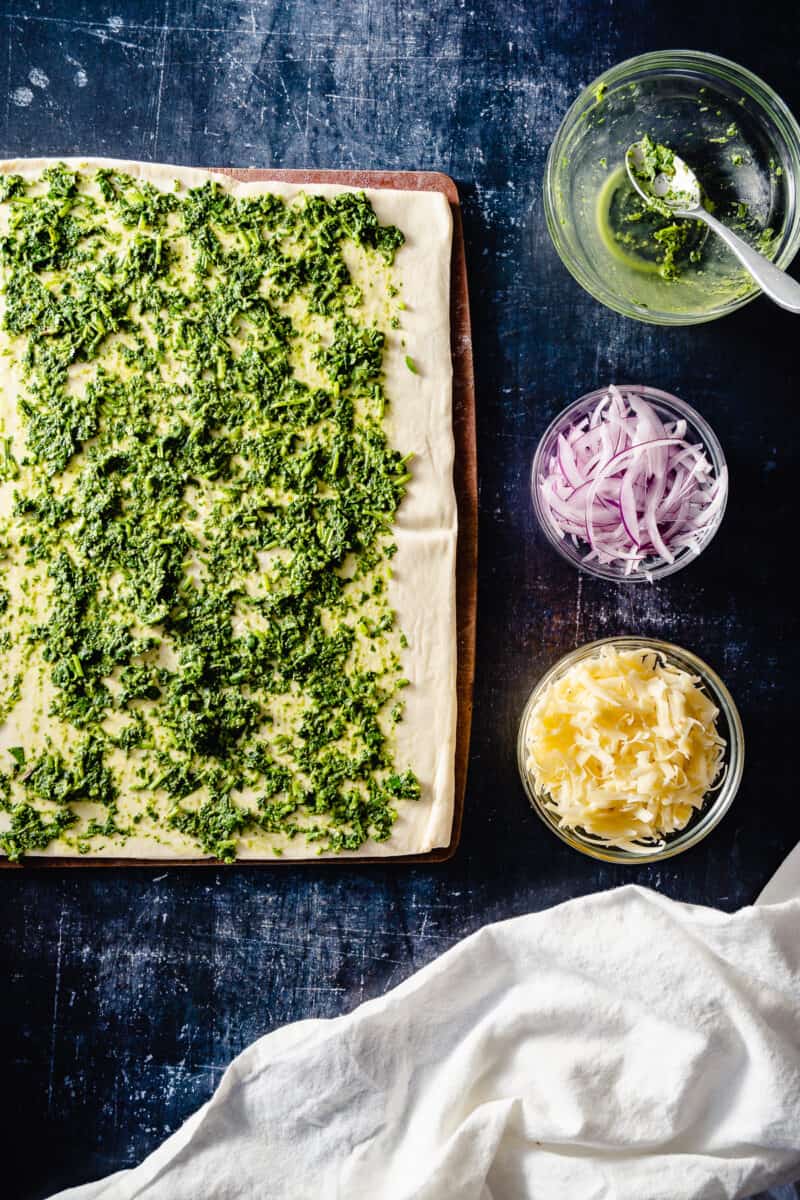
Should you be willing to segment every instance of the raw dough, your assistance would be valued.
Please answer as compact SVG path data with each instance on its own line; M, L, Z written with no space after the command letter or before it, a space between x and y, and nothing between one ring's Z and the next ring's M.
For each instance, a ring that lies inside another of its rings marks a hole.
M406 305L402 332L388 332L385 359L386 391L391 401L387 418L390 441L404 454L413 452L413 477L398 515L390 599L410 643L402 661L410 684L404 695L407 715L397 728L396 761L411 763L423 787L419 802L401 802L393 832L388 842L368 842L352 857L389 856L420 853L449 844L453 822L456 709L456 644L455 577L457 514L453 484L452 377L450 350L449 303L452 220L447 199L442 193L368 189L366 193L381 222L400 226L407 240L396 256L394 271ZM57 160L85 170L109 165L169 190L177 178L186 186L199 186L212 178L238 196L271 192L289 198L303 191L329 195L349 189L329 184L297 184L275 181L241 183L221 174L175 166L74 158L0 161L0 171L32 177ZM160 844L142 836L94 847L89 857L196 859L202 856L196 845L174 831ZM248 835L237 851L239 859L273 859L270 834ZM25 703L20 703L0 730L0 749L19 742L18 732L25 719ZM5 360L0 359L0 405L6 415L17 384ZM317 858L312 848L299 838L283 843L283 858ZM57 840L40 853L53 857L75 852ZM408 354L420 372L414 375L405 364Z

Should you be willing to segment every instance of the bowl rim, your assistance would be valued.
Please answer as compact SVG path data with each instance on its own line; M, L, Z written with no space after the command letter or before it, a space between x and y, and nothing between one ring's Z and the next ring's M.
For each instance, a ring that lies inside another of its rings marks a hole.
M675 574L698 559L718 532L726 511L729 497L729 479L726 479L724 500L697 553L686 552L670 564L665 562L650 569L647 574L640 572L626 576L617 569L593 562L586 563L567 549L568 539L556 535L543 509L537 484L547 443L568 419L604 396L608 391L609 385L586 393L560 411L547 426L539 440L532 460L530 483L533 508L540 528L549 542L562 558L584 573L610 582L628 584L652 583ZM710 458L717 477L727 466L724 451L717 435L702 415L680 397L649 385L636 383L615 383L615 387L622 392L631 391L684 418L696 429Z
M675 75L682 69L707 70L709 78L720 78L743 87L780 131L793 159L786 174L792 203L791 221L786 231L783 243L773 262L782 269L788 267L800 249L800 126L786 103L761 77L735 61L706 51L686 49L664 49L633 56L611 66L584 87L568 109L558 127L547 155L542 189L545 217L551 240L562 263L577 282L597 301L613 311L648 324L677 327L706 323L734 312L761 296L761 289L754 285L752 290L727 302L721 307L698 314L679 314L642 308L624 300L611 293L598 295L595 280L562 239L555 194L555 166L562 156L562 143L586 104L595 100L599 89L624 80L625 76L634 70L664 71Z
M675 856L699 844L719 823L730 808L739 790L745 762L745 739L740 714L729 690L715 670L693 652L658 638L634 635L615 635L585 643L561 656L534 684L523 708L517 733L517 765L522 785L532 809L547 828L565 844L591 858L618 865L637 865L658 862ZM572 830L559 827L541 800L526 766L526 727L532 708L547 686L577 662L593 655L605 645L616 645L626 649L644 648L652 650L692 671L723 714L728 726L727 764L723 781L709 803L707 799L696 821L661 846L640 854L614 847L594 844Z

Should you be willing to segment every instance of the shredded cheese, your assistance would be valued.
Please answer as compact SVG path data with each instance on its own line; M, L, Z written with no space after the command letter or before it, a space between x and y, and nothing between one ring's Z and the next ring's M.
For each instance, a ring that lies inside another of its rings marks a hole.
M621 650L609 644L590 657L579 661L548 685L531 710L525 734L528 770L535 786L557 818L560 827L583 832L600 843L633 850L659 841L685 827L720 775L726 744L715 726L720 711L699 685L699 678L669 663L649 648Z

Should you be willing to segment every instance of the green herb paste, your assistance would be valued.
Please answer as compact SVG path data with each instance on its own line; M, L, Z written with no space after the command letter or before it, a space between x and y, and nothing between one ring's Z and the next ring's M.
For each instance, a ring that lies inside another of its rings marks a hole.
M707 233L706 227L699 222L685 219L675 219L666 205L661 208L656 201L646 202L630 184L625 167L620 167L608 179L598 196L598 226L604 245L627 265L641 272L659 275L668 282L678 279L688 266L699 262Z
M371 281L386 289L386 326L397 320L389 269L404 235L380 224L365 195L235 198L218 184L168 192L109 168L80 174L59 164L32 183L0 176L0 264L4 288L2 350L17 385L1 396L0 486L9 492L11 509L0 528L0 718L10 721L25 695L37 697L24 739L0 764L1 848L13 860L58 838L80 852L133 835L168 841L178 834L199 852L230 861L249 834L272 834L274 849L299 836L323 851L353 850L390 835L399 802L418 799L420 786L408 764L394 762L392 728L402 717L402 635L388 600L393 518L410 476L408 463L386 442L383 375L384 331L364 314L363 293L348 262L358 254ZM17 424L9 418L14 389L19 393Z

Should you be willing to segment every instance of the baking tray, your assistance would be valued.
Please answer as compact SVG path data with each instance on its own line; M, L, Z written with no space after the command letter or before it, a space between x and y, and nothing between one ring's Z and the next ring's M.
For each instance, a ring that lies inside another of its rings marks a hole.
M459 198L455 182L443 173L430 172L291 170L210 168L241 181L285 181L295 183L329 183L347 187L442 192L449 201L453 218L450 307L453 372L453 424L455 444L454 482L458 511L456 581L457 631L457 727L456 731L454 816L450 844L419 855L375 856L322 858L311 853L307 858L283 859L277 855L262 859L235 860L229 867L318 865L349 866L368 864L438 863L453 857L460 839L467 777L473 696L477 592L477 471L474 374L464 241ZM175 867L222 866L215 858L177 859L95 858L88 856L31 856L16 864L0 858L0 869L80 867Z

